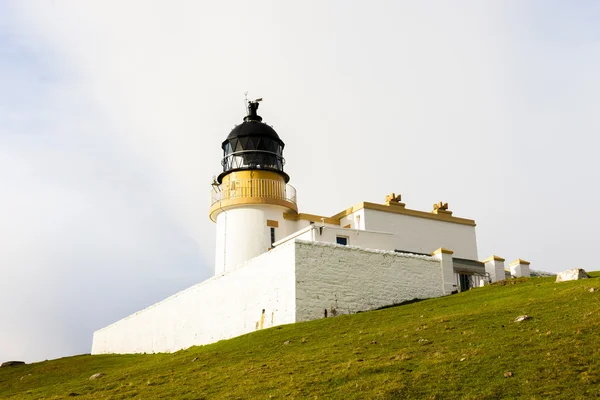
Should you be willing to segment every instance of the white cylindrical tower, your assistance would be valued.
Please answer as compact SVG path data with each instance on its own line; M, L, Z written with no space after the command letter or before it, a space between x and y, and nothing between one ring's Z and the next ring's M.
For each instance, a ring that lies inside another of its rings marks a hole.
M224 155L222 161L223 171L213 184L212 201L210 212L210 217L217 225L215 268L216 275L230 271L238 265L270 249L274 241L282 238L282 234L276 235L284 212L297 212L295 188L287 184L289 177L283 170L284 163L283 150L285 145L273 128L263 123L261 117L257 115L258 101L250 101L248 105L248 115L244 118L244 122L234 128L222 144Z

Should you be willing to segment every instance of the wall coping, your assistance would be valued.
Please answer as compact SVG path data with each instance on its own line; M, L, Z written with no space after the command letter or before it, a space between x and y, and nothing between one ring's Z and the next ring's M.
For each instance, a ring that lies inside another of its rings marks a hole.
M442 247L440 248L439 248L433 252L432 251L431 255L442 254L453 254L455 253L451 250Z
M530 265L530 262L527 261L519 258L514 261L510 263L509 262L509 266L524 265Z
M505 260L504 258L494 255L492 255L481 262L485 263L489 262L494 261L504 262Z

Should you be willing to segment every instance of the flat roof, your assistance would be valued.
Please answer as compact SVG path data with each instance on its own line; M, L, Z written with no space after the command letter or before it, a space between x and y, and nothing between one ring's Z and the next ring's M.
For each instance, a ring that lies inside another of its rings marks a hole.
M361 202L336 214L331 217L326 217L312 214L300 213L284 213L284 218L292 220L306 220L314 222L323 222L330 224L339 225L342 218L362 209L366 209L404 215L446 222L472 226L477 226L474 220L452 216L452 212L443 210L435 210L438 212L430 212L408 209L401 203L393 203L381 204L366 202Z

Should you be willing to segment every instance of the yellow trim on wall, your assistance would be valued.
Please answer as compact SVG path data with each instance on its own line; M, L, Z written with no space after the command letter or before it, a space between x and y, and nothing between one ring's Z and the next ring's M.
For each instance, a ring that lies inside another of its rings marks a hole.
M279 225L278 221L274 220L267 220L267 226L270 227L275 227L275 228L279 227Z
M334 220L339 220L344 217L362 209L374 210L417 217L421 218L454 223L471 226L476 226L475 221L470 219L455 217L450 214L439 214L409 209L402 207L385 205L366 202L362 202L339 213L330 218Z
M222 185L231 181L247 179L269 179L284 182L285 184L285 180L283 176L277 173L272 171L258 170L244 170L238 171L231 172L224 177L223 178Z
M386 201L384 204L387 206L389 206L400 207L405 208L406 204L401 202Z
M505 260L504 258L494 255L493 255L489 257L482 261L480 262L485 263L492 261L499 261L504 262Z
M210 219L214 222L216 222L216 217L219 213L235 206L244 205L278 205L297 212L297 208L296 204L286 200L263 197L248 197L246 198L233 198L214 203L209 210Z
M215 222L218 214L234 206L247 205L262 205L269 204L282 206L293 212L297 212L297 205L288 199L286 201L286 187L285 178L277 172L260 170L243 170L229 173L224 177L220 186L221 190L221 200L212 204L209 210L210 219ZM231 194L239 189L243 195L238 196ZM271 182L262 186L260 182ZM275 184L273 187L271 183Z
M441 215L439 214L450 215L450 216L452 215L452 211L445 210L441 209L436 209L431 211L432 214Z
M291 220L295 221L302 220L307 220L311 222L318 223L324 222L322 220L323 219L326 224L340 225L339 219L335 219L317 215L302 213L284 213L283 218L287 220Z
M523 260L519 258L509 264L509 266L513 266L521 264L524 265L530 265L530 262L526 261L527 260Z
M442 247L443 248L440 248L431 253L432 256L438 254L442 253L443 254L454 254L454 252L453 251Z

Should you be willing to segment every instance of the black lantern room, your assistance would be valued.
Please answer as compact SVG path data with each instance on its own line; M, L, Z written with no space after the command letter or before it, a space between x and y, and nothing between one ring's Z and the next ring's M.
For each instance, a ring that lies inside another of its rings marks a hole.
M248 115L244 118L244 122L233 129L222 144L224 155L222 161L223 171L217 178L220 184L224 176L231 172L243 170L266 170L280 173L285 178L285 182L289 182L289 176L283 172L285 161L283 157L283 149L285 145L273 128L262 122L262 118L256 114L261 99L248 102Z

